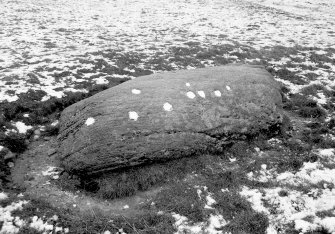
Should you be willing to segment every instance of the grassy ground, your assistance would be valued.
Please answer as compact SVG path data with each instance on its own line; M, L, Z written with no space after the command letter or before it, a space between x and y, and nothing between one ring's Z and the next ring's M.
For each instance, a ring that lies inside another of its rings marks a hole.
M187 218L187 224L201 225L206 226L211 215L219 216L230 223L217 229L234 233L265 233L269 223L269 216L263 212L256 212L247 200L239 194L239 188L246 186L250 188L269 188L277 186L272 182L259 182L248 178L248 173L260 171L261 165L266 164L268 168L278 171L299 171L305 162L313 162L319 159L316 155L311 153L313 148L334 148L334 142L331 137L334 133L334 120L331 115L334 109L332 102L335 93L331 88L320 83L311 83L309 73L303 76L288 69L302 66L300 61L294 65L290 64L273 65L270 61L277 61L288 55L292 55L317 50L316 48L295 47L291 48L277 47L257 51L246 46L238 53L232 52L237 46L228 46L205 48L192 44L185 48L176 48L171 50L171 54L159 55L148 63L156 69L163 70L173 70L168 65L167 58L173 58L178 67L203 67L201 59L213 60L215 65L222 65L232 61L219 59L222 54L233 53L237 60L265 66L275 77L303 87L300 92L294 93L291 88L283 83L284 108L301 125L298 130L292 126L286 129L279 138L280 142L274 145L263 139L237 143L229 148L223 156L204 156L167 163L163 165L154 165L113 174L102 179L88 180L83 180L81 186L71 189L85 189L103 199L114 199L132 195L139 191L160 186L165 187L155 199L142 206L147 216L135 219L117 217L106 217L96 214L78 218L69 211L60 211L47 204L33 200L20 211L14 214L24 219L29 219L35 215L46 218L52 214L62 214L57 225L69 228L72 233L100 233L106 230L116 231L122 228L126 233L171 233L176 229L174 214L178 214ZM41 125L47 126L47 131L42 132L46 136L57 134L57 128L49 125L58 118L61 111L69 105L109 87L108 85L88 87L89 93L69 93L63 98L52 98L44 102L39 102L44 93L32 91L22 95L24 102L1 103L1 108L3 113L2 122L1 144L15 153L21 153L33 138L34 134L31 129L27 134L12 133L6 134L7 129L14 129L10 121L21 121L28 125L33 125L35 130ZM212 209L206 209L206 197L199 197L197 191L211 195L216 202ZM322 57L312 56L313 60L317 65L318 70L325 61L335 65L335 61L326 59ZM1 175L5 183L9 173L6 160L2 159L3 172ZM322 92L329 101L325 103L318 103L317 94ZM21 233L34 233L32 228L21 229ZM312 187L301 186L299 190L308 192ZM285 190L281 190L279 196L285 196ZM101 55L111 56L109 51ZM22 116L28 113L30 118ZM260 158L259 152L265 152ZM43 213L50 210L49 215ZM119 62L124 63L125 57ZM237 160L231 163L229 159ZM126 60L132 61L132 57ZM113 222L109 223L110 218Z
M90 24L92 19L102 26L104 17L99 18L103 3L84 15L90 16L88 20L77 14L79 25L73 24L72 29L60 28L53 32L50 26L34 30L51 37L26 45L32 50L21 52L20 42L13 43L10 48L0 48L11 59L0 59L1 96L0 111L0 146L6 147L0 151L0 231L8 227L18 233L69 233L122 233L211 233L335 233L331 224L334 219L334 172L335 124L334 109L335 87L335 49L331 42L333 31L326 25L333 25L331 13L296 15L291 10L283 11L266 8L244 2L237 6L230 1L222 1L224 6L214 12L208 4L184 12L186 22L179 23L172 15L179 16L180 12L164 15L169 20L162 25L177 22L166 31L151 24L151 28L156 30L152 34L141 30L149 26L138 25L138 45L129 31L110 40L110 34L95 26L87 32L100 33L99 37L84 35L80 25ZM37 136L44 139L57 134L58 128L55 122L64 108L82 99L132 78L156 72L221 65L238 62L264 66L282 85L283 106L293 123L277 136L270 139L255 139L230 145L223 155L206 155L138 168L109 175L104 178L94 178L69 185L60 179L55 184L74 192L78 191L102 199L117 199L134 194L139 191L162 188L156 196L141 205L142 217L128 217L104 214L97 210L85 215L79 215L72 209L60 209L43 200L26 196L23 189L16 190L11 183L10 168ZM38 18L45 11L29 8L9 8L25 12L26 21L22 21L22 27L0 32L10 38L18 38L15 30L32 31L25 25L32 25L49 16ZM157 14L150 9L162 10L160 5L142 9L141 19ZM223 27L214 20L225 16L234 27ZM25 133L20 133L15 125L19 121L32 128ZM29 54L41 47L40 41L50 53ZM72 2L64 4L64 18ZM323 14L328 21L323 23L309 18L321 19ZM15 3L4 2L3 10ZM77 36L74 40L62 39L70 35ZM16 155L9 158L6 148ZM0 10L0 15L8 19L4 11ZM195 33L190 26L196 25L198 29ZM172 43L167 35L174 35ZM130 22L121 22L127 28ZM76 40L80 42L83 48L75 44ZM202 35L209 28L211 33ZM149 20L143 24L148 24L156 20ZM14 205L26 200L26 204ZM206 18L200 15L207 15L217 11ZM57 16L57 5L53 14ZM243 24L234 25L235 20ZM54 40L54 34L61 40ZM315 35L322 35L320 41ZM55 51L62 51L59 57ZM9 103L2 97L8 97ZM319 10L325 9L320 5Z

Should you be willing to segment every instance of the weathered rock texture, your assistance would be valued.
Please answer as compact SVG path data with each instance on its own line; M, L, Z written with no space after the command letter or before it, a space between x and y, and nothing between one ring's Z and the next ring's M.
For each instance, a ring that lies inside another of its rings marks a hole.
M240 65L228 65L218 67L162 73L141 77L106 90L67 108L62 114L60 122L60 133L58 138L61 161L66 170L77 173L92 174L141 164L193 155L198 152L208 152L221 150L224 143L248 135L252 135L281 123L283 115L281 109L281 95L277 84L266 70L256 66Z

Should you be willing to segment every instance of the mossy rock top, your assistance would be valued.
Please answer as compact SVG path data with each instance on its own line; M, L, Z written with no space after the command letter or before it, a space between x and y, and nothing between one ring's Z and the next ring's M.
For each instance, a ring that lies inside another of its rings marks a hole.
M140 77L104 91L70 106L63 111L60 121L60 133L58 137L60 159L66 170L81 174L92 174L159 161L168 160L193 155L197 153L204 153L221 151L223 145L227 142L245 138L268 130L272 127L280 125L283 119L281 94L279 90L279 86L272 77L265 69L258 66L240 65L236 64L216 67L161 73Z

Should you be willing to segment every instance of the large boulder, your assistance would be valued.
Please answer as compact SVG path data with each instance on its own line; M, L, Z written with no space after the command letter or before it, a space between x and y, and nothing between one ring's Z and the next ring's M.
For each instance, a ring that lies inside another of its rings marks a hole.
M60 119L59 150L60 159L66 170L76 173L93 174L142 164L167 160L193 155L197 153L216 152L222 150L222 146L230 141L263 132L281 124L283 117L281 106L282 102L278 85L267 71L259 66L239 65L229 65L217 67L161 73L140 77L104 91L64 109Z

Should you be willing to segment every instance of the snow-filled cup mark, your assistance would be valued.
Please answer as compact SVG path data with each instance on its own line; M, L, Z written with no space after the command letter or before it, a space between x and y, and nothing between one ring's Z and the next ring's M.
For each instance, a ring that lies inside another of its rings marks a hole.
M132 120L137 121L139 117L140 116L136 113L138 112L132 111L131 111L127 114L129 114L129 119Z
M207 97L206 96L204 91L197 91L198 95L203 98Z
M226 88L228 91L231 91L231 87L227 85Z
M91 124L95 123L95 119L91 117L90 117L86 120L85 124L88 126L93 125Z
M214 93L215 96L217 97L221 97L221 92L219 90L215 90Z
M190 83L187 82L185 85L188 87L190 87Z
M165 111L168 111L169 112L173 110L173 108L171 104L167 102L165 103L164 103L163 107Z
M186 93L186 96L191 99L193 99L197 96L192 92L190 91Z
M141 90L137 89L132 89L132 93L135 94L141 94Z

